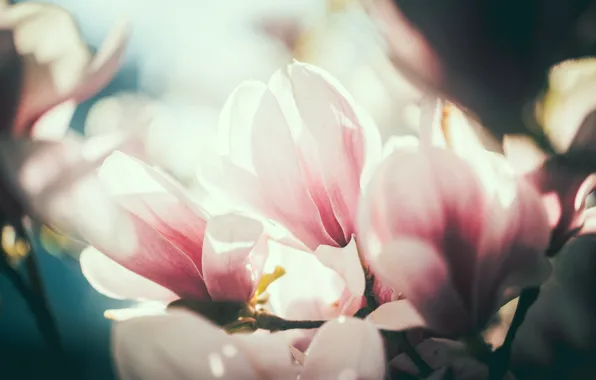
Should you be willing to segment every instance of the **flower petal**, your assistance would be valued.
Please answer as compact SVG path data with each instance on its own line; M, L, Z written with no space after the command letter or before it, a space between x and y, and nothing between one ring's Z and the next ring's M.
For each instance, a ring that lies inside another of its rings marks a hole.
M255 164L255 170L263 188L264 196L268 203L271 218L278 221L288 228L310 248L314 249L321 244L335 244L323 226L322 219L308 190L298 158L293 140L283 114L273 94L268 89L263 95L261 102L254 119L252 141L253 156Z
M404 238L400 238L387 245L380 256L375 261L374 267L383 280L396 291L403 292L414 307L420 314L429 328L438 332L455 333L466 331L470 323L462 300L452 284L446 262L436 250L436 249L423 241Z
M284 268L285 274L270 285L267 290L270 296L271 311L282 318L297 320L316 320L336 318L341 312L341 301L345 288L345 283L337 273L321 264L312 253L296 249L270 240L270 251L268 260L266 264L266 272L271 271L277 266Z
M80 263L82 272L91 285L99 292L109 297L119 299L160 300L171 301L179 297L176 294L160 285L127 269L114 261L90 245L80 254Z
M353 296L358 297L364 295L365 285L365 278L364 274L358 253L358 248L355 239L353 235L349 243L346 247L339 248L325 245L321 245L314 253L321 263L327 267L334 270L343 278L346 283L347 288Z
M367 127L375 128L375 125L363 124L359 118L350 95L337 81L324 71L308 64L295 63L289 66L288 71L296 104L301 117L318 147L320 165L324 181L334 213L341 226L347 240L355 229L354 223L360 192L360 179L366 160L366 144L363 129Z
M386 303L380 306L368 315L367 319L379 329L398 331L402 331L418 327L425 327L425 321L409 300L399 300Z
M252 364L254 369L260 375L262 379L281 380L296 380L298 374L301 368L299 365L293 365L291 349L286 340L278 333L271 333L267 331L258 330L257 332L250 334L238 334L234 336L236 342L238 346Z
M379 380L384 378L385 370L385 362L383 342L379 331L369 322L353 318L342 318L328 322L319 329L308 350L301 379L307 380L314 379L350 378L368 380Z
M174 379L261 379L252 364L235 343L234 338L196 315L182 311L175 311L163 316L155 316L136 318L114 324L112 338L112 345L118 377L124 380L141 379L151 380Z
M202 261L204 278L206 286L213 300L248 301L253 295L261 276L267 253L266 244L262 224L256 220L237 214L227 214L220 216L216 216L209 220L205 233Z

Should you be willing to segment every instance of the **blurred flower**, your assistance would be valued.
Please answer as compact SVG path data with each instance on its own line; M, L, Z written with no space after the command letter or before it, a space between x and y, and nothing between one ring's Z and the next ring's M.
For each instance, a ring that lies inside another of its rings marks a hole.
M500 138L507 133L524 133L541 137L540 131L532 129L533 125L527 121L527 108L546 82L546 73L551 66L566 59L584 56L594 53L594 34L590 26L593 22L594 13L587 11L593 4L585 1L520 3L516 2L494 4L489 1L461 0L444 1L429 8L427 2L400 0L377 0L369 2L375 17L386 36L394 63L407 74L477 114L483 124Z
M301 61L321 67L337 78L354 97L355 101L371 115L380 131L383 142L393 135L411 133L412 125L409 121L408 108L417 103L421 97L421 91L406 80L404 76L395 69L389 60L387 46L374 22L366 12L360 1L348 0L330 0L326 17L300 34L293 49L294 57Z
M249 82L242 85L232 94L222 112L220 123L221 158L217 163L202 168L201 179L206 188L240 202L248 209L276 222L291 232L299 241L298 245L311 252L326 266L335 271L344 279L349 296L337 301L337 313L354 313L360 306L365 286L364 274L360 263L355 228L355 218L361 192L361 184L367 180L367 172L377 163L381 153L380 139L373 122L352 100L350 96L337 81L324 71L313 66L296 62L272 76L269 83Z
M361 207L358 235L365 254L375 274L395 291L403 293L407 300L386 303L369 316L372 320L391 329L399 330L419 326L426 326L435 332L458 337L479 332L498 308L511 299L525 286L539 284L548 277L550 265L544 253L548 246L550 227L538 193L524 180L517 178L502 156L485 151L478 142L463 144L465 134L452 134L460 139L443 140L450 150L430 145L432 136L424 136L420 147L394 151L379 165L367 189Z
M125 24L121 24L114 28L97 54L93 57L80 35L74 20L64 9L52 5L29 2L13 5L2 9L0 23L2 27L12 30L16 52L21 56L24 78L20 88L16 116L11 129L13 135L23 137L29 135L32 124L48 110L68 100L79 103L98 93L112 78L118 69L123 52L126 32Z
M5 7L0 12L0 24L9 31L13 45L4 40L7 45L15 49L3 49L6 62L18 62L18 67L8 64L3 74L8 78L3 104L11 105L4 127L5 136L0 140L0 174L3 178L0 190L4 199L0 205L3 221L18 226L22 216L27 215L51 226L83 237L103 240L124 250L134 244L134 237L121 235L127 222L103 194L103 190L91 173L108 152L128 137L120 135L86 141L66 131L77 103L92 95L109 82L118 68L124 48L125 34L121 27L116 28L99 54L92 59L73 22L64 10L50 5L29 3ZM17 90L12 89L10 80L13 70L19 79L21 71L24 79Z
M263 232L263 226L257 221L241 215L229 214L210 217L191 200L181 187L156 170L121 153L115 153L104 162L99 171L99 177L108 188L115 202L132 220L140 244L134 252L124 252L106 247L100 242L89 241L96 246L83 252L80 259L83 272L92 285L101 292L112 297L170 301L177 298L194 300L249 301L257 290L267 252L267 236Z
M138 318L116 324L113 333L113 348L117 371L121 379L199 378L204 379L295 379L299 375L302 380L329 379L333 378L344 379L383 380L385 366L381 336L373 326L365 321L349 318L342 318L328 322L321 327L305 355L293 350L279 334L260 331L256 333L229 335L194 314L177 311L164 316ZM300 360L296 364L292 357L298 356Z

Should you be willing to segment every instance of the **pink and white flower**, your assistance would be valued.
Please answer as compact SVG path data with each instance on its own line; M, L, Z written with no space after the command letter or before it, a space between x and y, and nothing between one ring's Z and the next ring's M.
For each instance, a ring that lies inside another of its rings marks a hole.
M107 247L100 242L89 241L96 248L85 250L80 259L83 272L92 285L101 292L111 297L118 298L171 301L180 298L194 300L216 300L247 301L251 299L259 282L267 253L267 237L260 222L240 214L228 214L211 217L189 198L183 189L163 174L139 161L117 152L108 158L99 171L99 177L110 191L113 201L132 221L138 244L134 252L125 252Z
M305 64L295 62L286 68L275 73L267 84L258 82L247 82L238 87L230 97L222 113L219 125L221 160L214 165L203 167L200 175L207 189L224 195L241 203L247 209L286 228L296 239L295 247L302 247L303 252L312 252L319 261L343 277L346 291L335 298L336 315L354 313L362 303L361 298L365 288L365 279L359 258L356 233L356 214L363 184L371 167L377 163L381 155L380 138L372 120L355 105L350 96L337 81L321 69Z
M539 284L547 278L550 272L550 265L545 255L551 231L539 194L530 184L518 178L502 156L485 151L477 144L461 145L465 140L447 139L453 150L432 146L427 139L417 148L397 150L391 154L380 164L372 178L362 202L358 235L365 254L375 274L395 291L403 293L407 300L386 303L370 316L372 320L388 328L398 330L422 326L446 335L461 336L482 329L498 307L517 295L522 287Z

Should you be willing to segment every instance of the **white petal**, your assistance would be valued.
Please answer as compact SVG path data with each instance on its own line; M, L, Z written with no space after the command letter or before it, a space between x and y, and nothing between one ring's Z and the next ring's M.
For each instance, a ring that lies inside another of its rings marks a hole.
M378 330L369 322L353 318L342 318L328 322L319 329L309 348L301 377L302 380L335 379L353 379L372 380L383 379L385 371L385 358L382 338Z

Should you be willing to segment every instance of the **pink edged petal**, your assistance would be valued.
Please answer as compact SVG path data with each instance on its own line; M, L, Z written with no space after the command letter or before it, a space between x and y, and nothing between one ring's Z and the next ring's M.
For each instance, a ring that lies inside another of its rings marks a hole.
M131 271L120 265L91 246L84 249L80 256L80 263L82 272L91 285L99 292L111 298L120 299L157 300L172 301L179 298L171 291Z
M346 283L346 287L353 296L358 297L364 295L365 285L365 277L358 253L358 249L355 238L353 236L347 246L339 248L325 245L321 245L314 253L321 263L327 267L334 270L343 278Z
M399 300L386 303L375 309L372 313L368 315L367 319L379 329L398 331L402 331L418 327L423 327L426 325L423 318L408 300Z
M164 174L131 157L119 152L115 152L105 161L100 170L100 178L114 196L120 206L146 223L164 238L179 249L192 260L201 273L202 261L201 256L204 232L206 225L206 214L190 198L180 186L175 183Z
M328 268L318 261L312 253L287 246L273 241L269 241L269 255L266 265L265 272L272 272L277 265L285 269L285 274L270 285L267 290L270 296L269 300L272 312L282 318L294 320L318 320L335 318L341 314L341 300L346 287L344 281L335 271Z
M282 110L296 146L296 150L304 175L309 193L315 203L325 229L329 235L339 246L346 245L348 236L345 235L334 211L325 182L325 173L321 164L319 145L301 117L295 101L291 83L286 70L281 69L272 75L268 84L269 88L276 98Z
M109 35L107 36L99 50L88 65L85 76L80 85L75 88L71 96L80 103L88 99L103 89L112 79L119 69L125 52L125 48L129 33L129 25L121 21L112 27Z
M345 379L380 380L384 378L385 370L385 359L383 341L379 332L373 325L366 321L353 318L342 318L328 322L319 329L308 350L304 365L304 369L300 378L304 380L333 379Z
M54 107L50 110L44 113L33 125L31 133L31 137L35 139L58 140L64 136L69 128L70 122L77 106L74 100L68 100Z
M289 66L288 71L296 104L302 119L313 137L318 149L320 165L324 181L334 213L341 226L347 240L354 231L355 227L353 223L360 194L360 178L366 162L366 145L363 127L375 127L368 124L362 124L353 104L351 97L343 87L325 71L307 64L295 63Z
M451 333L457 334L468 329L470 322L462 300L452 284L446 262L437 250L430 245L420 240L404 238L398 238L385 246L381 254L371 263L376 273L395 291L402 292L424 320L429 328L438 332Z
M182 298L191 298L199 300L210 298L199 270L191 258L176 245L188 238L183 235L173 235L177 240L163 234L166 229L159 230L137 216L131 213L130 218L134 225L138 239L138 248L133 254L107 249L99 244L92 244L110 258L119 264L143 277L171 290ZM143 202L140 197L135 200ZM162 227L168 227L165 223Z
M236 342L238 346L252 364L254 369L261 377L261 379L282 380L296 380L301 368L299 365L294 365L292 351L286 340L278 333L271 333L267 331L260 330L251 334L238 334L234 336Z
M202 258L203 274L206 286L213 300L248 301L253 295L261 276L267 255L266 243L262 224L257 220L237 214L227 214L220 216L216 216L209 220L206 231Z
M198 316L184 311L172 311L168 315L143 317L115 323L112 334L112 348L118 377L123 380L204 379L231 379L262 380L253 365L236 342L234 338Z
M268 89L263 95L259 108L256 113L253 124L252 145L255 170L261 184L264 197L267 203L268 216L284 225L311 249L315 249L321 244L336 244L334 240L330 237L323 225L321 216L309 192L297 154L295 144L284 116L276 99Z

